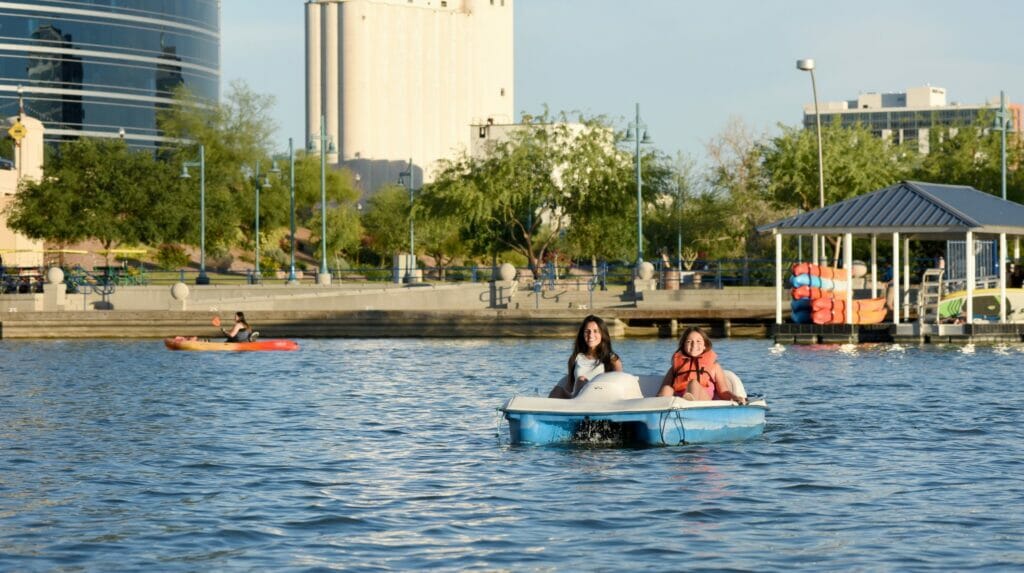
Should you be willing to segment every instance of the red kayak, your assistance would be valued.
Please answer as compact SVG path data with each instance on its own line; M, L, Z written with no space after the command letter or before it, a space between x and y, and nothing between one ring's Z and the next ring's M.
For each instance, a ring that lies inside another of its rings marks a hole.
M247 342L234 342L199 340L192 338L179 336L164 339L165 346L171 350L194 351L294 351L299 349L299 345L294 341L286 339L264 339Z

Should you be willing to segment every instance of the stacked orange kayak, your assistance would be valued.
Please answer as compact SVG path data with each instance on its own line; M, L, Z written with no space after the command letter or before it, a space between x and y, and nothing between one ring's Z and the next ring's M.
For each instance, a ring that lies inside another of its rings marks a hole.
M816 265L812 263L797 263L792 266L791 287L791 295L793 299L791 303L792 318L795 323L836 324L846 323L846 299L849 286L846 269ZM853 300L853 324L878 324L886 318L885 298Z

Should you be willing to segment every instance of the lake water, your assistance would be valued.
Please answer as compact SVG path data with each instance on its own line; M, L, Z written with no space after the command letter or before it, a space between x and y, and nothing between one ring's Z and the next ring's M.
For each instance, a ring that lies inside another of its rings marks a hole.
M750 392L767 394L770 408L765 436L748 442L705 446L641 448L512 446L495 408L513 394L545 393L563 370L570 342L545 340L302 340L299 353L187 353L166 351L159 341L0 342L0 571L454 570L956 570L1003 570L1024 568L1024 395L1020 389L1024 347L837 347L775 347L765 340L716 340L722 363L740 374ZM672 340L623 340L614 344L630 373L664 372L674 345Z

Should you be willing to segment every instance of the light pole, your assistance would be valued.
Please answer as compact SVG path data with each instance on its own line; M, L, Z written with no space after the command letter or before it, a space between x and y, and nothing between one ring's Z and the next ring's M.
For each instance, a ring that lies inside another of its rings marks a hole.
M803 246L802 235L797 235L798 245L798 262L804 262L803 255ZM798 207L797 212L798 216L803 213L803 209Z
M1005 93L1001 89L1000 96L1000 108L996 115L995 123L996 123L995 129L1001 131L1001 196L1004 201L1007 200L1007 177L1006 154L1006 135L1008 130L1012 129L1013 122L1005 104ZM1019 259L1019 237L1016 237L1014 244L1014 260Z
M319 150L321 162L321 265L317 280L320 285L331 285L331 277L328 271L327 260L327 245L326 222L327 215L326 196L326 153L334 151L334 144L326 132L325 116L321 115L320 121L319 144ZM311 150L315 149L314 141L312 137L308 145Z
M254 175L255 185L255 231L254 235L255 239L255 266L253 278L253 282L258 283L261 277L260 264L260 194L263 188L271 187L269 177L266 173L261 181L260 176L260 160L255 161L255 171ZM281 170L274 163L270 171L272 173L277 173Z
M629 123L623 142L635 142L635 165L637 196L637 270L643 261L643 246L642 242L643 214L641 164L640 145L652 143L647 132L647 125L640 120L640 105L636 102L636 116L635 121Z
M409 284L413 283L416 263L414 245L415 238L414 229L414 221L412 213L412 209L414 202L413 171L413 164L412 159L410 157L407 171L403 171L399 173L399 184L407 183L410 203L409 226L409 238L410 242L409 253L409 260L407 265L407 273L404 281Z
M1001 132L1001 195L1003 200L1007 200L1006 173L1006 134L1011 125L1011 121L1005 105L1005 94L1001 89L1000 96L1000 108L996 115L996 124L995 128Z
M677 222L677 268L680 272L682 269L682 216L683 186L682 182L677 180L677 204L676 208Z
M824 190L823 159L821 128L821 124L814 71L815 65L814 59L797 59L796 66L798 70L810 72L815 113L818 159L819 187L819 208L825 207ZM814 240L813 254L814 262L819 264L818 255L818 241ZM824 245L822 242L822 254L824 254Z
M295 235L296 231L295 208L295 157L294 152L293 139L289 137L289 157L290 167L289 171L290 177L290 241L291 241L289 274L287 283L293 285L297 283L295 267L295 258L296 240Z
M183 162L182 167L181 178L190 178L188 170L191 167L199 167L200 171L200 265L199 274L196 279L195 284L200 285L208 285L210 281L205 269L205 145L199 144L199 162Z

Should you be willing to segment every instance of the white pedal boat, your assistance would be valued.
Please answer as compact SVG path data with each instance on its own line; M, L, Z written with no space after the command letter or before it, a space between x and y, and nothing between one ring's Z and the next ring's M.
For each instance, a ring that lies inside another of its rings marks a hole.
M749 398L746 405L724 400L706 401L693 401L675 397L655 397L664 377L660 375L633 375L622 372L610 372L595 377L572 399L517 396L510 399L500 408L509 424L511 444L594 443L616 443L650 445L697 444L744 440L761 435L764 429L767 406L763 396L747 396L740 379L730 371L726 371L734 394Z

